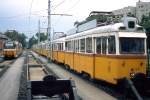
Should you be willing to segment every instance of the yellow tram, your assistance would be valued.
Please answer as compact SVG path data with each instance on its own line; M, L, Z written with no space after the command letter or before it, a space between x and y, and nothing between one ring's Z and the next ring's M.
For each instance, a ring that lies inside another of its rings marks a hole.
M16 41L6 41L4 44L3 52L3 56L6 58L15 58L19 56L22 52L22 47L21 43L20 43Z
M147 53L146 44L146 37L147 39L146 33L145 33L143 28L137 24L137 19L132 17L124 17L121 22L103 26L98 27L78 33L61 38L52 41L52 55L50 56L52 60L62 63L69 66L70 68L71 69L77 71L78 73L82 73L85 74L94 79L103 80L109 83L113 84L117 84L119 80L123 79L124 77L128 78L132 78L137 75L141 74L145 76L146 76L146 68L147 62L146 57ZM41 48L41 47L37 47L36 51L43 48Z

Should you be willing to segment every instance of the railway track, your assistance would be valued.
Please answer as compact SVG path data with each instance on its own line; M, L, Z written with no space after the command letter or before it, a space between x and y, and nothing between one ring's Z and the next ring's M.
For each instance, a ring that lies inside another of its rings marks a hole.
M58 93L58 88L64 88L64 91L66 87L62 85L60 85L62 84L70 82L70 80L61 80L57 79L60 78L54 73L43 63L30 52L27 52L27 54L25 64L23 68L23 70L20 83L20 88L18 96L18 100L40 100L38 99L43 100L61 100L63 97L63 100L77 100L75 99L70 99L70 94L68 95L65 94L55 95L54 96L51 94L55 94L62 92L62 90ZM44 88L45 86L39 87L42 85L39 84L43 83L45 84L45 80L47 84L47 82L51 81L51 83L50 83L52 86L46 86L46 88ZM37 88L41 87L39 92L47 95L45 96L37 95ZM48 94L47 94L48 92L45 92L48 88L50 93L52 87L52 93ZM49 78L51 79L52 77L52 80L49 80ZM43 88L43 90L45 91L41 92ZM60 84L58 87L58 85L57 85L56 84ZM54 83L56 83L55 84L51 84L52 83ZM68 91L67 89L66 94ZM36 89L36 91L33 90ZM52 98L56 98L54 99ZM67 87L67 84L66 85ZM57 88L54 88L55 87Z

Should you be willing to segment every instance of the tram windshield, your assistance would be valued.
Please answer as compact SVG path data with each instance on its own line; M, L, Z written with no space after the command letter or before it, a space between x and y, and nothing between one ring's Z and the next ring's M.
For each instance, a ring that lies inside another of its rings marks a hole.
M123 54L128 54L126 53L131 54L140 54L138 53L143 54L145 50L144 49L144 38L127 38L121 37L120 40L120 53Z
M14 43L10 42L6 43L5 42L4 49L14 49L15 47Z

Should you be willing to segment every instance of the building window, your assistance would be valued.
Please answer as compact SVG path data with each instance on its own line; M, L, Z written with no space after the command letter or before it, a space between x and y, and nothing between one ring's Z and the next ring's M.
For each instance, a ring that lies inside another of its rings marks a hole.
M85 39L80 39L80 52L85 52Z
M86 52L88 53L92 53L92 37L88 38L86 38Z
M96 39L96 52L97 54L101 54L101 39L102 38L98 37Z
M115 36L110 36L108 39L108 53L111 54L115 54L116 52L116 47Z
M106 54L107 46L107 37L102 37L102 54Z

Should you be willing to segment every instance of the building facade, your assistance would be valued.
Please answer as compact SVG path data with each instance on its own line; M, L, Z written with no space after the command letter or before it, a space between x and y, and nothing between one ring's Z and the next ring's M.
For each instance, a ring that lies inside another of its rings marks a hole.
M140 23L141 20L143 15L148 16L149 16L150 10L150 2L144 2L140 1L136 3L136 16L138 19Z
M3 45L6 40L8 40L8 37L4 36L6 35L0 34L0 50L4 49L3 48Z
M112 11L114 15L128 15L135 16L138 20L140 23L143 15L148 16L150 12L150 2L143 2L139 0L136 4L136 7L128 6L129 7L124 7L124 8Z
M124 7L124 8L112 11L114 15L126 15L127 14L136 15L136 8L131 6L127 6L129 7Z

